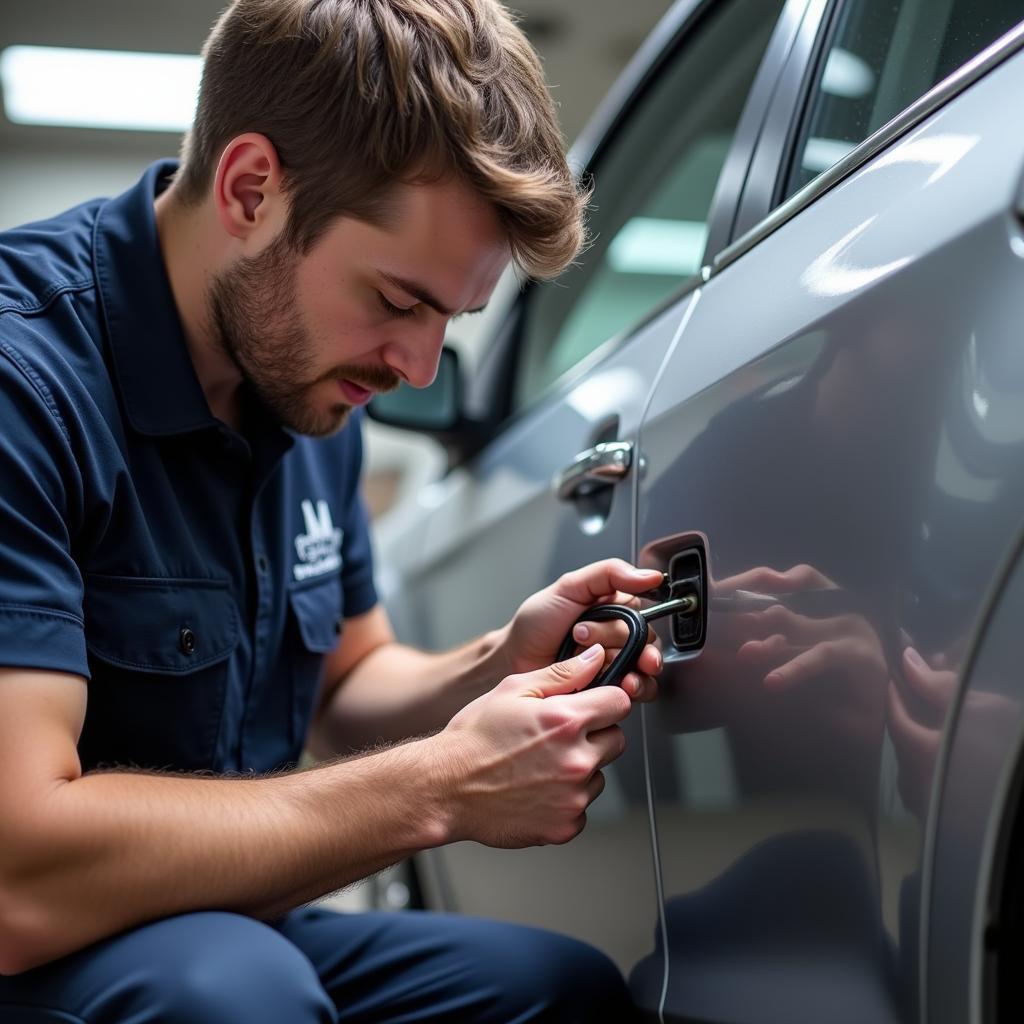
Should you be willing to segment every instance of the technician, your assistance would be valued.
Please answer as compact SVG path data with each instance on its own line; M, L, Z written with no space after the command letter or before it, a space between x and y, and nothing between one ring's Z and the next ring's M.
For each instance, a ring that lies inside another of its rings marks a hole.
M629 1011L624 981L604 955L574 940L534 929L430 913L339 915L302 905L419 851L464 839L507 848L571 840L603 785L601 768L620 755L632 701L652 699L661 656L649 645L623 686L583 690L621 639L611 626L593 626L580 656L551 666L562 636L589 605L646 591L660 578L614 560L582 568L528 599L508 624L456 651L431 655L398 645L374 591L367 526L358 495L361 449L357 406L404 381L421 388L433 380L448 320L484 306L510 260L538 278L557 275L580 251L584 201L567 168L556 118L536 56L497 0L235 0L207 40L200 103L180 161L155 164L130 191L0 235L0 976L0 1022L304 1024L315 1021L626 1021ZM304 772L296 767L306 745L330 760Z

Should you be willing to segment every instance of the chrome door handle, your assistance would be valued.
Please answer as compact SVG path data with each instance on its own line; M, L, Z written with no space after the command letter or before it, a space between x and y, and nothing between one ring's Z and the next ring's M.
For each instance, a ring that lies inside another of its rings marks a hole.
M596 490L611 486L628 475L632 462L634 444L630 442L613 441L601 443L580 453L571 464L554 477L552 486L559 500L572 501Z

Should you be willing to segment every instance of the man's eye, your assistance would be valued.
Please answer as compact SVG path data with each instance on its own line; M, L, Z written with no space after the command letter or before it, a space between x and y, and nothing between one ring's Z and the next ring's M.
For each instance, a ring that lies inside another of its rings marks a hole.
M405 308L399 307L390 302L379 290L377 293L380 305L385 312L390 315L397 318L405 318L413 316L415 312L415 307Z

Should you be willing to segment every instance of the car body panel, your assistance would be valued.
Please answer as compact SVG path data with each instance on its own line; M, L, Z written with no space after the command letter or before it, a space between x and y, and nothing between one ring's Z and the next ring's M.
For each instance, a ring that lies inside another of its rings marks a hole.
M1017 801L1021 752L1024 748L1024 689L1021 676L1020 625L1024 618L1024 568L1018 544L1005 579L1001 581L965 668L961 684L952 703L934 788L941 796L934 809L935 827L930 872L925 883L929 893L927 974L924 978L928 1019L938 1024L952 1024L979 1018L985 997L986 957L994 953L988 931L999 908L990 905L998 842ZM1019 403L1024 397L1019 385L1013 389ZM1023 423L1017 410L1016 423Z
M647 469L640 486L638 549L666 551L666 539L696 530L706 536L713 582L754 569L810 565L842 593L843 608L763 619L711 610L705 651L666 660L662 697L648 712L649 742L669 748L676 772L654 777L670 960L666 1021L916 1020L918 1005L924 828L935 814L928 771L896 762L887 707L907 644L956 673L1020 519L1024 464L1014 432L1021 425L1019 325L1024 316L1019 227L1012 214L1024 163L1024 137L1004 130L1003 99L1024 89L1024 59L1006 62L705 284L650 403L639 435ZM772 661L754 642L770 627L817 638L831 661L792 686L765 684Z

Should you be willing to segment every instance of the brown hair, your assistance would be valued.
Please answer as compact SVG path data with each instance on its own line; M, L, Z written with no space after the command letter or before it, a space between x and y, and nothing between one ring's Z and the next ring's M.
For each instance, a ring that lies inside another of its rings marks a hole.
M250 131L265 134L278 151L289 199L288 244L307 252L335 217L344 214L377 223L386 221L395 183L434 180L454 172L494 204L507 231L515 260L529 275L552 278L574 260L584 240L583 213L587 197L570 175L553 104L536 54L499 0L235 0L219 18L204 48L202 86L194 124L185 140L175 192L184 205L198 205L209 190L222 149L234 136Z

